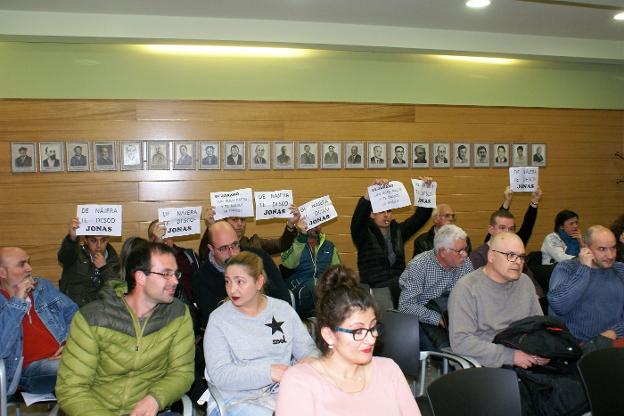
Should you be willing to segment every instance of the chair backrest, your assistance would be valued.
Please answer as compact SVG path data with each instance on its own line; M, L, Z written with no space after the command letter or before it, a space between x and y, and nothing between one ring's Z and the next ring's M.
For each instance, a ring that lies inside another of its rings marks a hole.
M404 314L394 310L387 310L383 317L384 329L374 354L393 359L401 369L404 374L417 377L420 366L419 321L415 315Z
M8 402L7 393L7 389L8 387L7 382L7 378L5 365L3 359L0 359L0 416L7 416L8 411L7 410L7 400Z
M517 376L514 371L508 369L480 367L451 372L433 381L427 389L429 399L434 416L521 416L521 409L520 393Z
M624 414L624 396L622 393L622 387L624 384L624 348L609 348L591 352L583 356L577 363L578 368L590 403L591 412L593 416L616 415Z

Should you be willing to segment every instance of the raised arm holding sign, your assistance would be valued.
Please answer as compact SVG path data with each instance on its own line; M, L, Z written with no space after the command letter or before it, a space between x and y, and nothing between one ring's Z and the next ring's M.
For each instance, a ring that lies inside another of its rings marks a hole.
M534 192L538 184L538 167L513 167L509 169L510 186L513 192Z

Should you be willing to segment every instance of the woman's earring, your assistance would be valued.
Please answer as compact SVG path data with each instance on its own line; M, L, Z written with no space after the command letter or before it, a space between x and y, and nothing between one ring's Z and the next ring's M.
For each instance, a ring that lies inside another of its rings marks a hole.
M333 349L334 345L333 347L333 344L328 344L328 348L331 349Z

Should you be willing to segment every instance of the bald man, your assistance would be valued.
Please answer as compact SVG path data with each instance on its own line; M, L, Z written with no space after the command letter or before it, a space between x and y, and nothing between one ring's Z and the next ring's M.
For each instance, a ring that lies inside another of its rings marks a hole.
M440 204L432 211L432 219L433 225L427 232L419 235L414 241L414 250L413 257L425 251L428 251L434 249L434 238L437 231L443 226L449 224L455 224L456 218L456 213L450 205L446 204ZM471 245L470 238L467 238L467 253L470 254L471 250Z
M18 387L23 391L40 394L53 393L62 350L67 337L71 321L78 308L74 302L62 293L47 280L33 277L29 255L19 247L5 247L0 249L0 355L5 361L8 383L8 394L13 394Z

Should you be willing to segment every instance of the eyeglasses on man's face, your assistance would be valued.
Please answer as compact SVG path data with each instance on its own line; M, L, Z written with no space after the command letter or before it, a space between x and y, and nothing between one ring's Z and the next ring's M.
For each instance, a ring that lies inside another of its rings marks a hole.
M240 241L236 241L228 245L224 245L219 247L216 247L216 250L220 253L224 254L232 250L236 250L240 248Z
M526 258L526 254L519 254L512 252L505 252L497 250L491 249L493 251L502 254L506 255L507 260L510 262L514 262L518 260L521 262L525 262Z
M460 255L467 255L468 253L468 248L466 245L465 247L461 249L447 248L446 249L454 252Z
M165 280L169 280L174 279L179 280L182 274L182 272L178 270L174 270L176 271L168 271L162 272L148 271L147 274L153 274L158 275L165 279Z
M383 324L379 322L370 328L361 328L351 329L335 326L334 331L342 332L352 334L354 341L360 341L364 340L367 336L369 332L375 339L382 333L383 329Z

